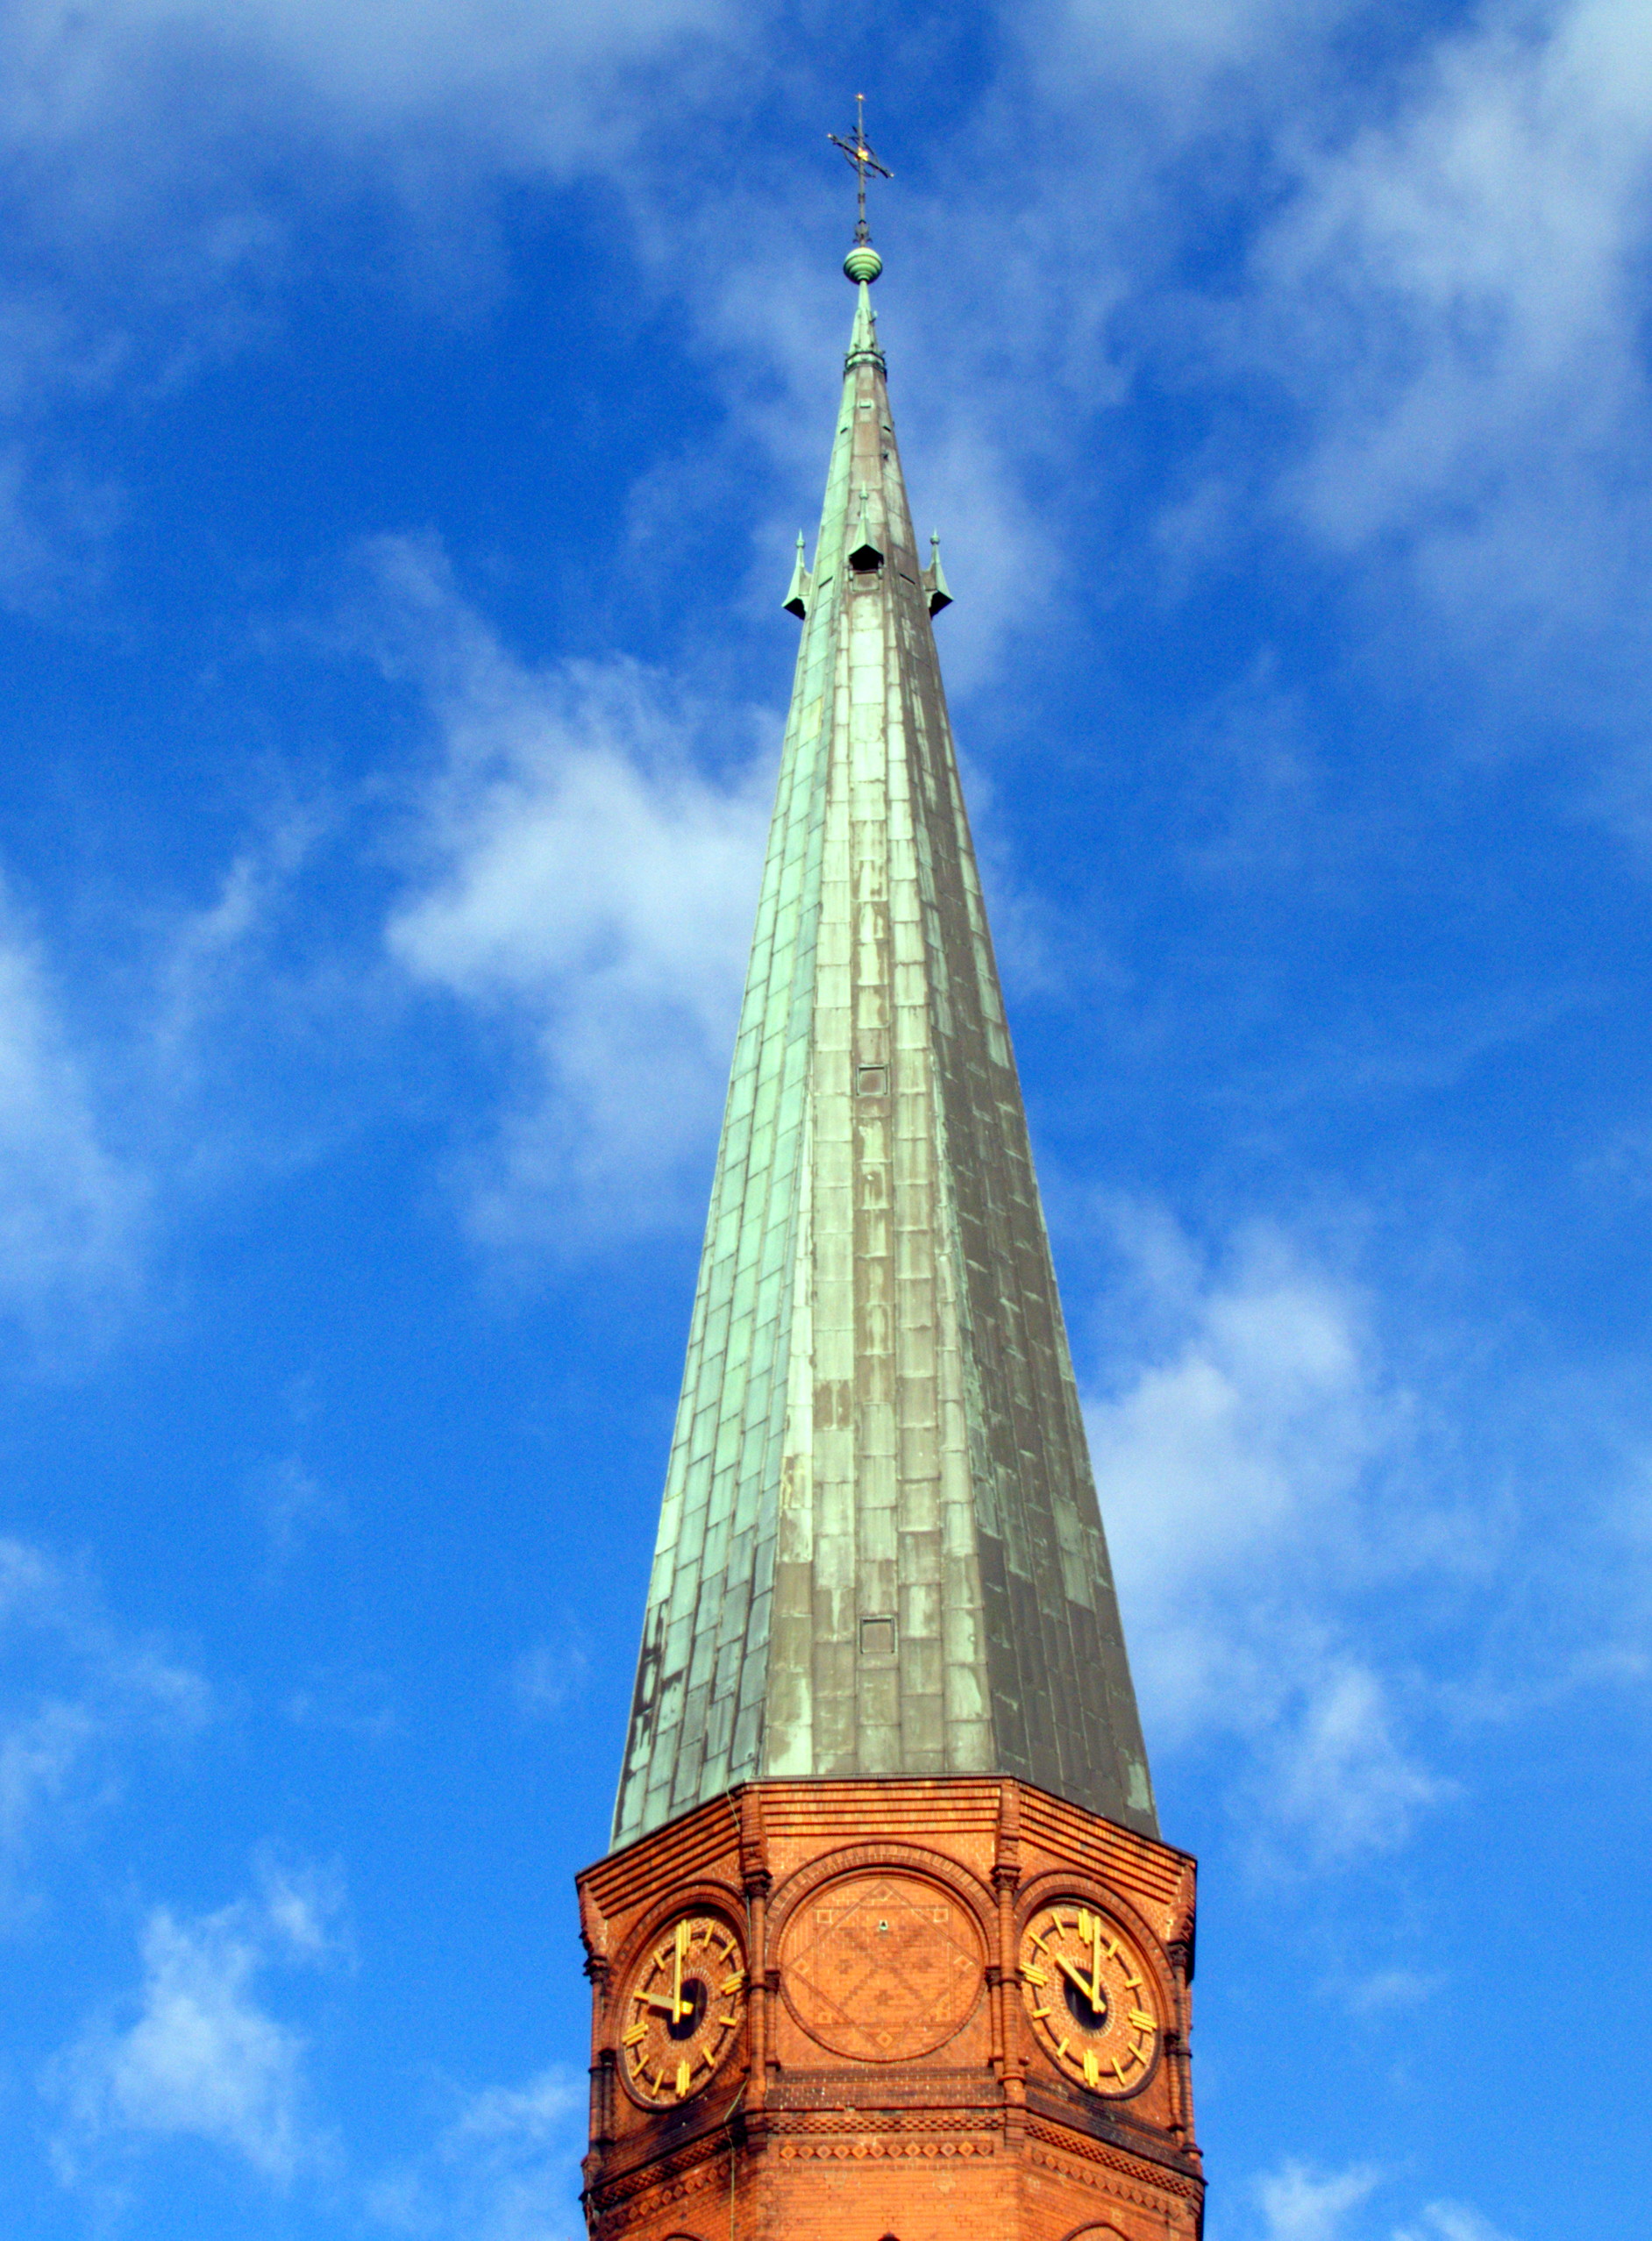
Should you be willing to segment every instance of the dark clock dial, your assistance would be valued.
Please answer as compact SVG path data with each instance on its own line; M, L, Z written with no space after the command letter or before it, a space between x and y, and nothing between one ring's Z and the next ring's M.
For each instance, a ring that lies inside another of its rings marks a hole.
M1040 2043L1062 2071L1095 2094L1118 2095L1133 2092L1144 2082L1155 2061L1161 2026L1149 1967L1122 1930L1088 1902L1065 1898L1038 1909L1022 1933L1019 1968L1027 2011Z
M619 2051L623 2075L633 2094L650 2105L673 2106L703 2089L737 2044L746 1983L742 1951L735 1932L714 1915L694 1913L678 1917L632 1971L623 1996Z

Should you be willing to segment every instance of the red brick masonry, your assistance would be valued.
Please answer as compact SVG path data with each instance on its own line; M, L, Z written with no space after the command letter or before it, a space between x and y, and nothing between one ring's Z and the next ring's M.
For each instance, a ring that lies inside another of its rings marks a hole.
M590 2150L584 2165L587 2219L595 2241L1197 2241L1205 2186L1193 2129L1188 2045L1195 1905L1194 1862L1186 1854L1009 1779L894 1779L751 1782L678 1819L588 1868L577 1880L594 1996ZM1023 1934L1063 1900L1098 1914L1146 1969L1142 2004L1158 2018L1150 2060L1109 2095L1065 2072L1029 2012L1050 1995L1022 1981ZM662 2109L629 2085L623 2034L647 2010L635 1988L686 1913L736 1933L749 1988L699 2089Z

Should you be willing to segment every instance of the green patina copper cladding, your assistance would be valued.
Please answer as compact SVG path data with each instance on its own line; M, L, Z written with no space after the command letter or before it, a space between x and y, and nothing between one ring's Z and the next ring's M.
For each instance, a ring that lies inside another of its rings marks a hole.
M617 1846L752 1777L1011 1774L1155 1835L1151 1788L936 660L928 576L917 558L867 286L861 287L813 573L793 577L805 620L663 1506L615 1831Z

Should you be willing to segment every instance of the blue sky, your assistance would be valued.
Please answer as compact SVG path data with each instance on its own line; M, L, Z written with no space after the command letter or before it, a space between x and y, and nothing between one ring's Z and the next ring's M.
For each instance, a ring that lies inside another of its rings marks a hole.
M1216 2241L1529 2241L1639 2230L1647 2194L1648 1661L1652 1656L1652 1082L1649 1078L1652 18L1628 0L1378 8L1322 0L1046 0L891 9L846 31L840 11L725 0L378 0L371 7L15 0L0 16L0 621L9 722L0 837L0 2228L32 2241L566 2241L576 2233L586 2010L569 1877L603 1847L795 630L779 609L797 528L816 517L845 332L852 181L827 145L860 87L894 183L877 197L880 317L915 512L940 529L957 602L939 629L1167 1833L1202 1859L1197 2085Z

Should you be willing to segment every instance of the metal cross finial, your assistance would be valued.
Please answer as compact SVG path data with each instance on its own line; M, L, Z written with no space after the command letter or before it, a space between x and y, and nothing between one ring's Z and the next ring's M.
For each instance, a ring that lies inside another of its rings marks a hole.
M866 140L864 127L864 94L857 94L857 120L852 140L829 132L829 140L842 151L856 169L858 177L858 221L855 238L858 245L870 242L865 199L866 176L869 170L887 180L894 175L876 157Z

